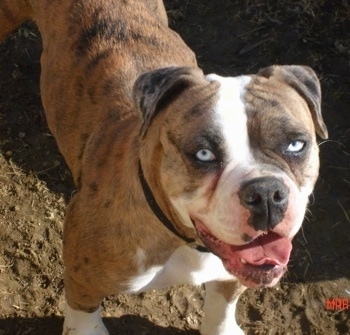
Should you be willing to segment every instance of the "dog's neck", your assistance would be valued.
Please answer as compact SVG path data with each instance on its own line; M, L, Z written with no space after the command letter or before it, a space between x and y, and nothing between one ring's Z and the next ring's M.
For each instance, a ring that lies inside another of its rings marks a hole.
M197 250L201 252L208 252L208 249L193 238L190 238L184 235L177 230L172 222L168 218L162 210L158 204L154 196L150 187L145 179L141 163L139 160L139 175L140 181L145 198L150 208L156 216L160 222L162 222L165 227L175 235L181 239L186 242L186 245Z

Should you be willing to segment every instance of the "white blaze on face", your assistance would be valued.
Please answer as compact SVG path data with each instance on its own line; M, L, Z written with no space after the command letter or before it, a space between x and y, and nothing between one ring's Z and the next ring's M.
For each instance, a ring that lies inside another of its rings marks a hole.
M247 225L247 221L249 214L247 210L241 206L238 196L238 191L242 181L250 173L255 161L250 150L247 122L246 106L244 98L247 84L248 85L252 77L247 76L231 77L226 78L211 74L206 77L208 81L220 81L220 86L218 93L219 97L215 107L215 117L214 121L219 127L225 142L226 166L220 177L214 196L211 201L209 210L204 217L200 217L205 225L210 229L212 233L226 243L241 243L241 235ZM200 208L197 213L203 212Z
M213 74L205 76L208 81L216 81L220 82L220 87L218 92L219 96L215 109L218 124L219 124L226 141L229 165L244 161L248 166L252 158L249 147L249 142L247 128L247 118L244 99L245 88L249 83L252 78L248 76L230 77L223 77Z

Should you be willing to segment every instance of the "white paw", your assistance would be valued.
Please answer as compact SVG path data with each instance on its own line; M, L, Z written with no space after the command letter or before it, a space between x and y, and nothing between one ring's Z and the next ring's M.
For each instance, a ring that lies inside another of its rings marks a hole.
M66 314L63 327L63 331L62 335L109 335L107 330L103 323L100 315L101 307L96 311L97 312L89 313L74 310L66 303Z
M216 324L211 324L203 323L201 327L200 328L200 334L203 335L245 335L245 334L241 328L235 323L227 324L223 327L222 325L220 326L214 325Z
M236 306L238 299L238 294L235 299L236 300L228 301L227 299L219 289L218 283L214 282L206 283L206 297L204 307L204 315L200 329L201 335L244 335L243 331L238 325L235 318L236 310Z

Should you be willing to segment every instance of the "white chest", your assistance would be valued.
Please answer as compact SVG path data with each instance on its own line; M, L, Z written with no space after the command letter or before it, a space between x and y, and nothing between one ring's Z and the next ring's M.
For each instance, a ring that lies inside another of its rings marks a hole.
M211 253L203 253L189 247L184 246L177 249L167 261L165 264L152 266L146 269L144 265L147 256L144 250L139 249L136 255L136 263L138 264L139 274L130 280L127 284L128 289L124 293L138 293L154 289L159 289L175 285L188 284L196 285L215 280L232 280L234 277L226 271L220 259Z

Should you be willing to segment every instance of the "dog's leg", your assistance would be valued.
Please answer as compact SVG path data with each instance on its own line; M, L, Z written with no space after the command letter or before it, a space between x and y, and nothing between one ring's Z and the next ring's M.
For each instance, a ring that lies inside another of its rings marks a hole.
M66 311L62 335L108 335L108 331L104 325L100 314L101 308L100 304L104 296L94 284L88 285L79 277L80 282L76 280L73 275L74 271L68 271L70 263L66 264L66 265L64 276L66 303Z
M65 267L64 270L64 280L66 304L66 311L62 335L108 335L108 331L103 324L100 314L101 308L100 304L105 295L99 288L102 280L99 276L92 283L91 274L99 271L94 266L90 267L91 263L88 259L90 256L86 254L86 249L82 248L81 244L85 246L88 245L87 249L91 250L95 248L83 238L83 232L81 226L81 222L85 222L84 218L80 215L81 211L79 206L81 203L79 199L79 191L71 200L66 212L63 237L63 255Z
M101 297L91 289L86 291L77 283L65 271L65 279L66 307L65 319L64 322L62 335L108 335L108 332L102 321L101 314L101 305L100 307ZM82 289L85 293L81 293Z
M103 323L101 316L101 305L97 309L85 310L78 310L71 307L68 303L69 299L66 299L66 307L65 316L62 335L108 335L109 333Z
M205 284L206 292L204 311L205 315L200 329L201 335L243 335L244 333L236 323L235 314L236 306L239 296L246 288L236 281L230 281L224 282L214 281Z
M34 18L33 10L28 0L1 0L0 3L0 42L6 38L9 33L16 29L19 25L27 20L30 20Z

